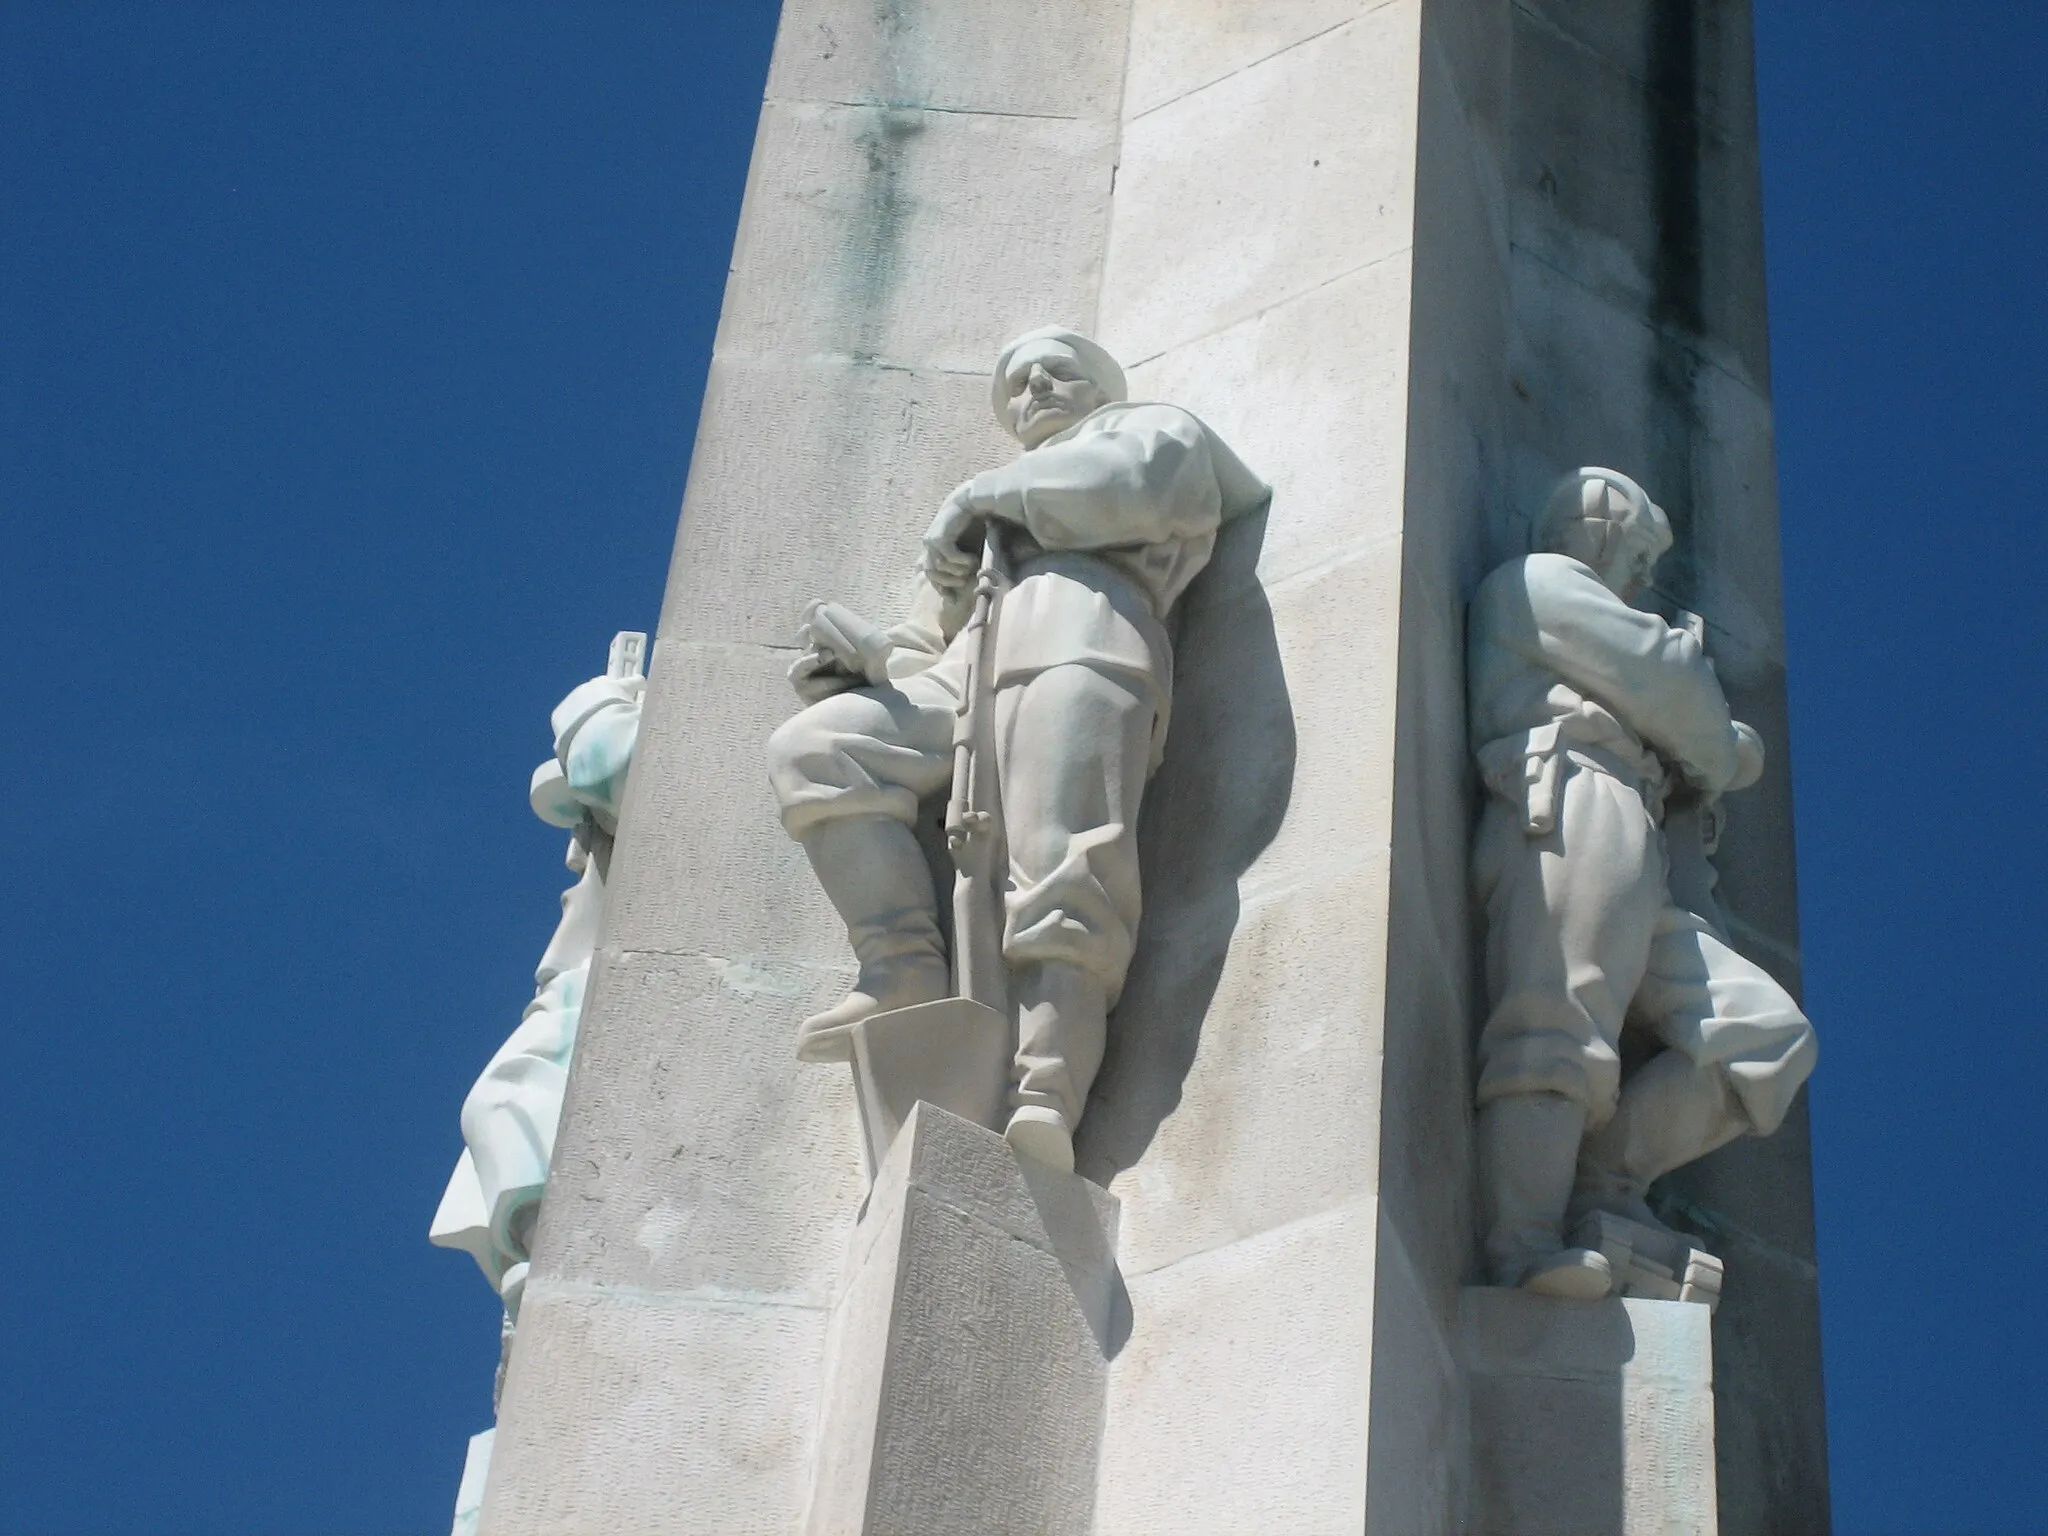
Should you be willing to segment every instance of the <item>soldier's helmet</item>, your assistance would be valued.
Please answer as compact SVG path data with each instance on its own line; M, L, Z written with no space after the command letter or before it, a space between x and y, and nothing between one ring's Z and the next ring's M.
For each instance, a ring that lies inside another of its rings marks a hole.
M1600 549L1612 549L1616 538L1630 536L1648 541L1658 557L1671 548L1673 536L1668 517L1635 480L1615 470L1585 466L1563 477L1551 493L1538 526L1535 548L1546 551L1560 550L1577 524L1590 524L1600 529Z

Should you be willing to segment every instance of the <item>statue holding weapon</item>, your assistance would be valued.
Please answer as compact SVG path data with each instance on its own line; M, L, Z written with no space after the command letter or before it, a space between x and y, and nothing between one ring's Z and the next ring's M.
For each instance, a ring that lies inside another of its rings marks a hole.
M800 1059L853 1061L857 1074L889 1075L876 1051L914 1050L915 1030L890 1048L868 1022L886 1017L957 1038L963 1028L1001 1042L990 1119L1022 1154L1071 1170L1074 1134L1104 1050L1108 1020L1135 946L1141 906L1136 837L1139 803L1163 746L1172 691L1172 648L1166 623L1178 598L1208 562L1221 522L1264 504L1269 490L1198 418L1173 405L1129 401L1122 369L1098 343L1051 327L1022 336L1001 350L990 386L995 414L1025 450L1012 463L977 474L948 495L926 535L919 593L905 622L883 631L834 602L811 606L791 679L806 707L771 737L768 762L785 829L803 846L823 890L845 923L860 971L847 997L799 1027ZM913 831L920 801L949 789L947 839L956 859L954 953L947 954L929 873ZM871 1154L888 1139L869 1126Z

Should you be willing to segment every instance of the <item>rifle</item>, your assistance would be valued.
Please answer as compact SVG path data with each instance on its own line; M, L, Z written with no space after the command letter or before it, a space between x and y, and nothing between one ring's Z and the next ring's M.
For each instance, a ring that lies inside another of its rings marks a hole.
M956 994L1002 1013L1007 1011L1008 976L1002 954L1002 907L1000 879L1005 862L995 737L995 641L1002 597L1011 582L1007 561L995 528L987 529L972 611L966 625L968 669L956 715L953 743L953 782L945 823L946 839L957 870L953 893L953 968Z
M1006 870L995 743L995 638L1010 569L993 529L986 533L973 607L961 635L968 662L953 734L953 783L944 827L956 870L953 888L952 997L870 1016L852 1026L853 1072L870 1177L878 1170L902 1126L920 1100L997 1132L1004 1122L1016 1036L1008 1005L1009 984L1002 952L1002 880Z

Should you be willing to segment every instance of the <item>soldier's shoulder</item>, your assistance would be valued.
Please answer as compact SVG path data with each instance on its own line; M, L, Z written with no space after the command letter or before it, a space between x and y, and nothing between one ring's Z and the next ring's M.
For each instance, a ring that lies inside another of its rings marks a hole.
M1183 434L1204 432L1206 428L1190 411L1167 402L1139 400L1114 402L1100 408L1087 419L1089 423L1099 428L1112 426L1171 431Z
M1526 590L1532 578L1541 579L1539 563L1556 557L1539 554L1517 556L1495 565L1482 580L1474 601L1494 599L1508 593Z
M1539 603L1548 597L1581 597L1594 589L1605 591L1595 573L1581 561L1568 555L1549 552L1535 552L1506 563L1489 580L1497 577Z
M1590 590L1600 590L1598 580L1579 560L1545 551L1515 557L1496 566L1481 582L1471 605L1476 621L1489 626L1541 623L1545 615L1556 612L1559 606L1579 604Z

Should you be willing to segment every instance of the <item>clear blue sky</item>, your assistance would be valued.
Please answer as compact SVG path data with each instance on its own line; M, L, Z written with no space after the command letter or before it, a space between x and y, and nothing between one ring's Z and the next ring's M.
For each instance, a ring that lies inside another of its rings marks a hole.
M653 625L774 22L773 4L0 4L0 619L4 718L18 747L0 856L14 992L1 1039L0 1529L10 1533L400 1533L444 1528L466 1435L488 1422L496 1317L472 1266L423 1242L469 1080L515 1019L554 916L562 841L523 808L551 703L599 664L613 630ZM1842 1536L1989 1536L2048 1531L2047 1311L2048 1029L2035 996L2044 857L2042 390L2048 8L2034 0L1758 0L1808 999L1828 1046L1814 1092L1834 1475Z

